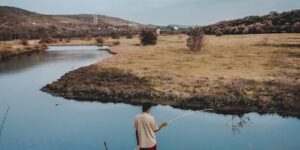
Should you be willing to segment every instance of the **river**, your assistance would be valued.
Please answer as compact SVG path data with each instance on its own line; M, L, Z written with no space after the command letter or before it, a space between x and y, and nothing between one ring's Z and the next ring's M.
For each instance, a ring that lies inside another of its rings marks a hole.
M67 72L83 66L86 66L102 60L112 55L100 47L92 46L51 46L48 51L18 56L9 59L0 63L0 124L8 107L10 107L3 129L2 135L0 138L0 150L7 150L104 150L104 142L106 142L109 150L133 150L135 146L135 138L133 124L133 119L136 114L140 112L141 107L124 104L105 103L95 102L80 102L52 96L47 93L40 91L43 86L54 81ZM300 150L300 119L289 117L284 118L275 114L269 115L260 115L256 113L250 113L242 116L226 115L198 111L175 121L162 130L157 134L158 142L158 148L164 150L173 149L177 150L216 149L228 150L237 149L252 150L256 149L293 150ZM151 112L156 118L158 122L174 118L192 112L191 110L185 110L175 109L170 106L154 106Z

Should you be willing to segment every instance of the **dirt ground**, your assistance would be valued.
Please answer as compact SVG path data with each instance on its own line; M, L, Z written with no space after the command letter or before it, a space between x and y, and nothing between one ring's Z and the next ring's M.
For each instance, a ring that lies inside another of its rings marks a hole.
M216 111L225 112L246 112L253 111L261 113L277 113L285 115L300 115L300 34L259 34L255 35L226 35L218 37L214 36L205 36L205 47L199 52L193 52L187 49L186 44L187 35L159 36L157 45L153 46L140 46L138 37L131 39L119 38L120 45L112 47L110 51L118 53L113 57L93 65L76 70L66 74L62 78L55 82L46 86L43 90L47 91L55 95L70 98L85 100L111 101L116 102L135 103L149 102L177 107L195 109L212 108ZM106 42L111 42L113 39L107 39Z

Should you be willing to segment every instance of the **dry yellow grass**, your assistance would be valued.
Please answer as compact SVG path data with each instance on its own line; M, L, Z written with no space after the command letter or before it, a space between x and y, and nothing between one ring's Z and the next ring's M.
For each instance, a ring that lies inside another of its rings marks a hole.
M111 49L121 54L115 59L111 59L102 63L100 61L99 65L104 66L115 67L123 69L131 70L138 73L143 76L155 76L159 75L164 76L171 76L176 79L176 81L193 82L197 79L202 77L209 78L221 78L232 79L239 78L260 80L261 79L272 78L279 73L284 72L294 72L299 74L300 58L300 46L288 47L288 44L300 44L300 34L262 34L258 35L228 35L219 37L213 36L205 36L205 46L202 51L198 52L189 51L186 46L186 35L170 36L160 36L158 40L158 44L154 46L135 46L139 43L139 39L121 39L121 45ZM262 41L266 38L268 39L267 44L262 44Z
M258 35L227 35L219 37L211 36L205 36L205 47L199 52L191 52L186 46L187 35L163 36L159 36L157 45L153 46L139 46L139 38L129 39L121 38L118 46L111 47L111 51L118 53L114 57L90 66L78 69L67 74L57 81L46 86L45 89L59 95L69 98L99 99L119 101L123 98L123 102L139 103L146 99L153 103L173 105L173 106L189 108L201 108L208 107L224 111L242 111L275 112L287 114L300 114L300 77L300 34L262 34ZM109 38L106 42L113 41Z

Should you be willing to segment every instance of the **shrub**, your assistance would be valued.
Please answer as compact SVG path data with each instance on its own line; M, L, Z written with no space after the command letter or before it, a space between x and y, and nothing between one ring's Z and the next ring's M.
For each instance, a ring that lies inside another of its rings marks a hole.
M261 43L264 47L265 46L268 45L269 39L267 37L263 37Z
M91 36L87 36L85 40L87 41L91 41L92 39L92 37Z
M97 43L97 44L101 44L101 46L104 42L104 39L101 37L99 37L95 39Z
M34 48L36 50L43 50L47 49L47 45L43 43L42 44L34 45L33 49Z
M119 41L115 41L111 44L115 45L113 46L120 45L120 42Z
M204 34L203 31L202 31L199 29L192 29L189 34L190 36L187 40L187 47L192 51L200 51L204 45L203 42L204 38Z
M295 22L297 23L294 23L293 27L293 31L297 33L300 33L300 22Z
M120 35L116 32L112 32L111 35L112 39L120 39Z
M139 36L140 36L140 38L141 44L145 46L146 45L155 45L157 42L157 35L156 31L151 29L145 28L146 29L142 29Z
M215 36L223 36L223 32L220 30L218 30L215 32Z
M132 39L134 37L130 34L127 34L126 38L128 39Z
M231 27L230 30L230 34L240 34L241 32L237 26L233 27Z
M245 34L248 34L249 32L249 28L247 27L242 31L244 35Z
M29 45L28 40L26 39L22 39L21 42L21 44L25 46Z
M40 40L39 43L42 44L46 43L49 44L53 43L57 43L57 41L51 38L44 38Z

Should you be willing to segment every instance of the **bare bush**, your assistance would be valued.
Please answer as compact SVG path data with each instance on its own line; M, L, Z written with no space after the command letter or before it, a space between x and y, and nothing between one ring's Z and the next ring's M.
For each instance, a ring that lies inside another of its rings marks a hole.
M88 36L84 39L87 41L91 41L92 39L92 37L90 36Z
M25 46L29 45L28 40L26 39L22 39L21 42L22 45Z
M132 39L133 38L132 34L127 34L126 37L128 39Z
M114 41L112 44L115 46L120 45L120 41Z
M269 40L267 37L263 37L261 43L261 45L266 46L268 44Z
M40 40L39 43L42 44L47 43L45 44L57 43L57 41L51 38L44 38Z
M115 39L120 39L120 37L119 33L115 32L112 32L111 35L112 38Z
M220 30L218 30L215 32L215 36L223 36L223 32Z
M297 23L294 23L293 27L293 31L297 33L300 33L300 22L295 22Z
M47 49L48 46L44 43L40 44L34 45L33 49L38 50L43 50Z
M96 38L95 40L97 44L102 44L100 45L104 44L104 39L101 37Z
M244 34L248 34L249 32L249 28L247 27L241 32Z
M140 36L140 38L141 44L145 46L146 45L155 45L157 42L157 34L155 30L146 28L144 29L142 29L139 36Z
M204 33L199 29L192 29L189 34L190 36L187 40L187 47L192 51L199 51L203 48L204 44L203 42L204 38Z

